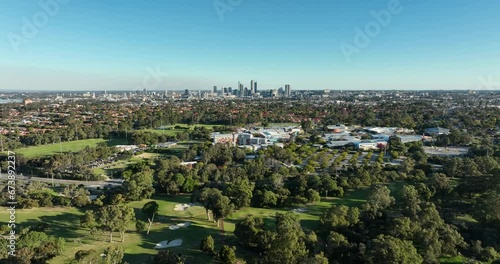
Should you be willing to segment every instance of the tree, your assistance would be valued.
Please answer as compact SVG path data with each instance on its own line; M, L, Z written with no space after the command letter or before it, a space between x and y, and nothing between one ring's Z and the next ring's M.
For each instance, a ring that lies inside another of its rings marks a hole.
M357 224L359 221L360 212L358 208L341 205L340 206L334 205L329 209L325 212L323 214L320 219L321 231L327 234L332 230L337 231L344 231L353 225Z
M215 251L214 252L215 246L214 239L209 235L202 240L200 244L200 250L203 252L208 253L211 255L213 255Z
M363 205L363 214L366 219L373 220L382 216L384 212L384 210L391 206L395 204L395 200L390 194L390 189L386 186L376 186L370 194L368 198L367 203Z
M14 263L45 263L49 260L59 255L63 252L65 242L63 238L57 238L53 236L46 235L44 232L32 231L28 229L26 232L21 231L18 240L17 238L16 250L14 259Z
M149 234L152 223L153 223L155 214L157 214L159 209L159 205L154 201L152 201L145 204L144 205L142 209L142 213L146 215L148 219L149 224L147 230L147 234Z
M140 220L137 220L136 223L136 231L139 233L141 233L147 230L148 226L149 225L145 222Z
M433 175L430 181L430 185L437 193L446 194L451 190L451 186L450 186L448 177L445 174L441 173L437 173Z
M331 192L335 191L338 188L337 185L336 181L332 179L329 175L324 175L321 180L321 184L320 188L323 193L324 193L326 198L328 198L328 193Z
M262 218L258 217L251 217L249 216L244 219L240 221L236 222L234 233L238 240L243 246L252 248L253 247L257 247L258 245L259 232L263 231L264 223Z
M219 253L219 257L222 262L226 264L235 264L236 262L236 255L235 253L236 249L233 245L233 247L226 246L228 245L223 245Z
M107 264L118 264L122 263L122 260L124 256L124 252L123 248L119 245L114 245L116 246L110 246L105 250L104 255L104 262Z
M394 151L400 153L406 153L407 149L406 147L399 137L395 136L391 136L389 139L388 144L388 150L390 151Z
M482 223L486 224L490 224L495 227L500 227L500 195L495 191L491 191L481 196L478 200L475 207L474 214L478 220Z
M313 255L315 256L311 258L308 258L305 262L305 264L327 264L329 263L327 258L324 255L322 251L321 253Z
M370 249L367 253L366 259L368 263L379 264L377 263L398 264L414 264L423 263L422 257L418 254L416 249L413 245L411 241L401 240L400 239L385 235L380 235L372 240L372 245Z
M232 183L228 185L226 192L232 203L234 204L237 209L250 206L251 200L253 196L253 192L255 184L249 182L248 178L240 178L236 180Z
M340 261L343 262L350 262L349 259L350 251L352 246L351 244L345 236L337 232L333 231L331 231L327 238L327 243L326 252L331 259L335 259Z
M402 190L403 206L402 210L403 214L413 220L414 219L416 218L421 209L420 206L420 200L418 192L414 186L410 185L405 185Z
M80 250L75 253L75 255L74 260L70 263L75 264L80 264L95 263L99 263L102 261L102 257L99 254L95 249L90 249L92 250Z
M276 219L276 233L278 234L272 242L270 247L265 254L263 260L266 263L301 263L307 258L308 251L305 245L305 235L300 225L298 216L290 212L282 214L277 212Z
M80 218L80 224L82 227L90 229L91 234L95 233L97 225L96 217L94 211L90 210L87 210L84 215Z
M130 222L135 220L135 216L133 208L132 208L127 205L120 204L122 205L110 205L102 207L95 211L87 211L81 219L81 225L91 229L91 233L96 230L101 230L109 233L110 242L113 242L113 232L117 231L121 233L122 242L124 242L124 234L127 227Z
M185 263L185 259L182 254L176 254L168 250L162 250L157 253L148 263L151 264L183 264Z
M215 200L213 201L211 209L213 213L214 219L217 223L217 227L221 226L220 225L220 221L231 214L232 213L234 209L234 205L230 203L230 199L226 196L220 196L218 197L214 197Z
M253 202L254 206L265 208L269 208L275 206L276 206L278 199L277 195L274 192L266 190L265 191L257 190L253 198Z
M125 188L128 195L128 199L135 201L146 199L150 198L154 192L153 183L153 172L147 167L149 169L135 173L129 171L123 174L125 180L123 184Z
M79 207L84 207L89 204L90 204L89 192L82 187L80 188L78 188L71 196L72 201L71 202L74 206Z

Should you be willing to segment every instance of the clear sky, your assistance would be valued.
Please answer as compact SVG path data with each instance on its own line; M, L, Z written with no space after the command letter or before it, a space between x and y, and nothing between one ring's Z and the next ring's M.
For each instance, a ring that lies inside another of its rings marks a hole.
M398 5L396 0L273 0L150 0L146 1L110 0L0 0L0 89L37 90L59 89L70 90L135 90L142 87L153 89L210 89L213 85L236 87L239 80L248 86L251 79L257 80L261 89L273 89L289 84L295 89L481 89L481 78L500 82L500 1L466 0L400 0ZM385 15L375 19L373 13L390 14L390 21ZM39 3L49 3L47 8Z

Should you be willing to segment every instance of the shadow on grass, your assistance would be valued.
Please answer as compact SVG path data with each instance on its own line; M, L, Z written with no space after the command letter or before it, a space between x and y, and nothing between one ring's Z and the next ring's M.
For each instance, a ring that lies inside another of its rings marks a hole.
M169 241L182 238L183 242L182 246L173 248L168 248L170 251L183 254L187 259L189 263L210 263L211 258L199 250L199 245L202 239L210 234L214 238L216 246L220 246L219 231L213 223L215 228L210 228L204 224L210 225L212 222L199 219L193 219L192 224L187 227L182 227L176 230L170 230L168 226L189 221L191 220L181 217L176 217L159 215L162 220L158 223L155 219L155 223L149 235L145 233L140 234L141 242L138 247L143 249L140 251L151 251L151 253L139 253L131 252L125 254L124 260L130 263L143 263L159 251L154 249L157 243L167 240ZM161 225L161 228L154 227L155 226Z
M29 219L18 225L19 228L24 227L30 227L34 228L40 224L47 224L47 227L44 232L48 235L65 238L69 242L73 241L73 240L82 238L82 234L77 232L80 228L80 219L81 215L73 213L64 212L60 214L51 216L40 216L37 220ZM78 210L83 214L84 210Z

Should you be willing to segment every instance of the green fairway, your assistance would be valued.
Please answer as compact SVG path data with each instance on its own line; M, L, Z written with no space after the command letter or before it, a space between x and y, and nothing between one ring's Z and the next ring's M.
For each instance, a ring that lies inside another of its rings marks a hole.
M49 156L62 152L77 152L83 150L86 146L92 147L96 147L98 143L107 142L105 139L89 139L85 140L80 140L76 141L62 142L61 144L57 143L32 147L22 148L15 150L16 153L24 155L27 158L34 158L38 157Z
M175 204L190 203L190 195L180 195L176 197L158 196L153 199L159 204L160 209L149 235L135 233L134 223L130 225L129 230L126 234L125 242L121 244L119 234L115 234L115 243L122 245L125 251L125 261L132 264L141 262L158 251L154 249L156 243L166 240L183 239L183 246L171 250L185 254L189 259L189 263L211 263L211 258L197 249L202 238L211 234L216 243L217 250L224 244L231 243L235 238L233 234L236 221L248 216L259 216L264 218L266 224L273 225L276 212L287 212L294 208L276 209L252 208L245 208L234 213L224 221L224 232L213 222L206 219L205 209L200 206L195 206L183 211L174 211ZM79 219L83 211L73 208L36 208L16 211L16 222L22 226L35 225L41 222L48 224L47 234L65 238L66 242L64 253L48 262L54 264L69 263L78 250L95 248L102 251L109 245L108 236L104 234L92 236L88 231L79 227ZM365 202L370 188L365 188L353 191L347 191L344 198L328 198L314 204L303 206L308 211L301 213L297 213L300 217L302 226L307 230L312 230L318 227L320 217L325 210L336 204L342 204L352 206L360 206ZM145 217L141 214L141 209L144 204L152 200L141 201L128 203L135 209L137 218L146 221ZM170 231L169 226L188 221L192 222L191 226ZM0 210L0 224L5 224L8 217L8 211ZM241 258L246 255L245 250L239 249L236 254Z
M175 124L173 125L167 125L162 127L164 128L149 129L145 129L137 130L135 131L148 132L162 134L169 136L174 136L181 132L187 131L188 130L192 130L196 127L204 127L208 129L212 129L216 126L221 126L219 125L214 125L198 124L194 125L182 124ZM183 128L185 129L175 129L175 126L179 126Z
M269 123L269 127L277 126L280 127L297 126L300 126L300 123Z
M141 154L133 156L127 159L119 160L116 161L108 165L92 169L92 172L96 175L106 175L112 177L113 176L119 171L135 164L139 163L140 161L147 160L153 160L158 158L162 156L161 154L155 153L150 153L146 152Z

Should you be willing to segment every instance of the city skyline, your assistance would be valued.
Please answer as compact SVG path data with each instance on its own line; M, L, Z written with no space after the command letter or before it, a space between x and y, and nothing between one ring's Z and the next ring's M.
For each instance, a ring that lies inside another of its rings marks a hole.
M322 1L306 4L300 1L227 1L219 0L201 3L194 0L144 3L129 1L84 2L55 0L15 2L0 8L4 41L0 42L0 90L81 90L100 91L156 89L161 90L210 90L212 86L240 88L236 86L239 80L248 87L247 80L258 80L259 90L276 89L290 83L294 90L496 90L500 89L500 51L495 45L500 38L494 33L500 26L499 19L500 3L459 1L449 2L379 0L370 2Z

